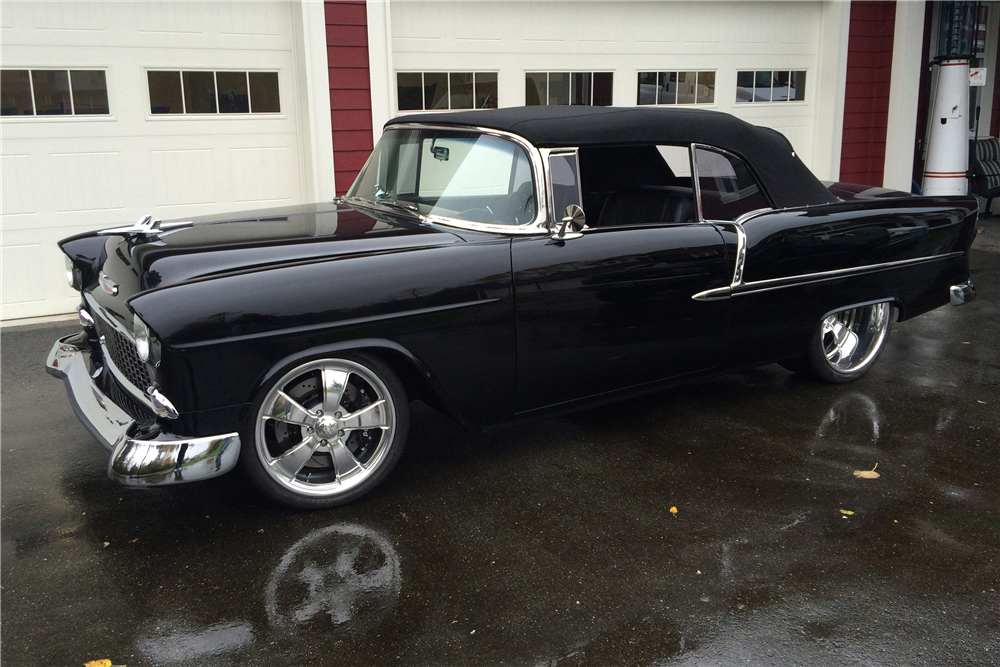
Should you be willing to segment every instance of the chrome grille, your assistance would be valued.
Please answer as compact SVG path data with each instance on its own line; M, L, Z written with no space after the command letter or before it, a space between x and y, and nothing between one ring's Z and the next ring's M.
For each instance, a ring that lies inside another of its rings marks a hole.
M136 420L145 420L156 417L151 411L134 400L128 393L121 389L115 380L110 378L106 385L106 395L117 405Z
M143 392L149 385L149 379L145 365L138 357L133 340L103 320L103 317L97 317L96 322L99 334L103 335L106 347L116 368L125 376L123 379L132 384L139 392Z

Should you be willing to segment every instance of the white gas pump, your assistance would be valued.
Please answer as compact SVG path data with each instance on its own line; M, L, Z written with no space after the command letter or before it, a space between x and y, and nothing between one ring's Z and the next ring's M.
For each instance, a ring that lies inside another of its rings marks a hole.
M928 121L929 126L927 150L922 180L922 190L924 195L963 195L968 193L969 137L969 75L978 2L953 1L941 3L940 28L937 57L931 65L938 67L937 87Z
M967 171L969 162L968 141L969 60L965 59L939 61L935 64L939 66L938 84L931 115L927 155L923 171L922 188L924 195L963 195L968 193Z

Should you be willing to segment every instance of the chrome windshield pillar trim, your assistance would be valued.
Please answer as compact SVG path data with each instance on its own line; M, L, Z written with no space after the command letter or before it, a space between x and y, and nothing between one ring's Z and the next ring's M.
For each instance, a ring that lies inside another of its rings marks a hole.
M178 436L165 431L154 420L136 422L95 385L88 370L87 357L90 351L83 333L63 337L55 342L46 360L46 372L64 381L71 405L80 421L95 440L112 453L107 467L109 477L127 486L147 486L196 481L224 474L236 465L240 449L240 440L237 433L197 437Z
M501 138L512 142L524 149L531 163L536 197L536 216L534 221L521 225L501 225L468 221L436 215L424 215L428 222L474 231L512 235L536 235L548 233L548 199L546 195L545 170L539 149L519 135L501 130L467 125L447 125L416 123L399 123L386 128L384 132L402 129L426 129L465 132L476 132Z
M965 282L950 286L949 291L951 305L956 306L966 304L976 299L976 292L974 284L970 280Z

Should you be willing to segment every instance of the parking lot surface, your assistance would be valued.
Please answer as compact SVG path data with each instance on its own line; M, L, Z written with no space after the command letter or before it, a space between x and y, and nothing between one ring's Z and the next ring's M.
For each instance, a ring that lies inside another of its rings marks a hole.
M992 217L972 248L971 263L980 298L961 308L945 307L894 327L886 352L865 379L844 386L815 385L774 365L492 435L473 435L422 404L414 404L410 441L399 467L375 493L348 507L313 514L286 510L259 496L237 472L209 482L139 491L122 488L104 476L108 457L76 420L61 383L44 374L44 359L55 338L76 329L68 324L4 328L2 335L2 525L2 663L12 665L76 665L105 657L117 665L835 665L1000 665L1000 222ZM878 479L854 475L874 468Z

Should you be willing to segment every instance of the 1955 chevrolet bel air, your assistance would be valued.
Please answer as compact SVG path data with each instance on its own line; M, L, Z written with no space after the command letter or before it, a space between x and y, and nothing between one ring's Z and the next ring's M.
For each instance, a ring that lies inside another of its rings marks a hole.
M138 486L202 480L240 467L265 494L292 507L325 508L352 501L382 482L399 459L407 437L410 400L422 399L474 430L497 429L725 372L775 362L827 382L848 382L866 373L884 348L892 322L974 298L967 258L979 209L974 197L918 197L895 191L817 181L781 134L712 111L633 108L535 107L394 118L347 195L331 203L165 222L152 220L65 239L68 281L81 293L80 332L56 341L46 364L50 373L65 380L73 408L93 436L111 450L108 474L124 484Z

